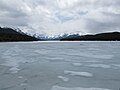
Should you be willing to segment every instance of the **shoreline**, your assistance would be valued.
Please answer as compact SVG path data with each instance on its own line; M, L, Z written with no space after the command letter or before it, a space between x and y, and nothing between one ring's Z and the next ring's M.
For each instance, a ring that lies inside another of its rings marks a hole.
M72 43L77 42L120 42L120 41L20 41L16 42L0 42L0 44L5 43L46 43L50 42L51 43L58 42L59 43L66 42L70 43L68 42Z

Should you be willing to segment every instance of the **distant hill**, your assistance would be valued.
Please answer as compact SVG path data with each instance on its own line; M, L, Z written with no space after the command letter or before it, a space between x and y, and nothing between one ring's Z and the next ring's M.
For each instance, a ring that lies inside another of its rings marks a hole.
M101 33L93 35L81 35L83 36L77 35L71 35L64 38L64 37L61 39L59 40L64 41L120 41L120 32L110 32L106 33Z
M0 26L0 42L6 42L19 41L38 41L38 39L34 37L27 35L21 31L22 30L17 31L11 28L1 28Z

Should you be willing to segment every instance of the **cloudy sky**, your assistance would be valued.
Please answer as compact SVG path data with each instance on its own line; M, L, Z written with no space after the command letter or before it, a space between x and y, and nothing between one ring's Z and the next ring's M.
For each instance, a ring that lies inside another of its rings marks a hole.
M20 28L24 31L26 32L26 31L30 33L37 33L42 34L55 35L63 33L72 33L77 32L83 34L90 33L94 33L110 31L120 31L120 0L0 0L0 26L7 26L15 28L19 27Z

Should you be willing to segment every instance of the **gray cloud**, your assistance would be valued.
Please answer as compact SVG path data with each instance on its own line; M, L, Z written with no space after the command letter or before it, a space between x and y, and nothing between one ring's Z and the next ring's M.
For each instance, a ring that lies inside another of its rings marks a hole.
M0 0L0 25L4 26L19 27L23 30L25 31L39 33L45 33L51 35L59 34L63 33L80 32L83 34L90 33L95 33L109 31L120 31L120 0L75 0L11 0Z

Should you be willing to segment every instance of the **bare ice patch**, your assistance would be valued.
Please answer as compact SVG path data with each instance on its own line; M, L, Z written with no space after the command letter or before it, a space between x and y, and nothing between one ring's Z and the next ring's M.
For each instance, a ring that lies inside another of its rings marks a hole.
M88 57L92 58L105 59L110 59L114 56L112 55L99 54L88 52L82 52L78 54L80 55L78 56Z
M114 56L110 55L98 55L92 54L83 55L86 57L96 58L101 59L110 59Z
M22 53L22 51L18 45L16 45L14 46L3 53L2 58L6 59L5 60L5 61L2 65L10 67L10 69L8 69L12 72L10 73L16 73L20 70L19 67L20 62L21 63L25 63L25 62L24 58L19 56L19 53Z
M120 69L120 64L112 64L112 65L114 68L115 69Z
M58 86L53 86L51 90L109 90L111 89L99 88L88 88L76 87L70 88Z
M49 53L44 50L35 50L34 52L39 54L44 55L48 54Z
M88 77L92 77L94 75L88 72L81 72L69 71L65 70L67 71L64 71L64 74L68 74L74 76L81 76Z
M69 78L61 76L58 76L58 78L65 82L69 81Z

